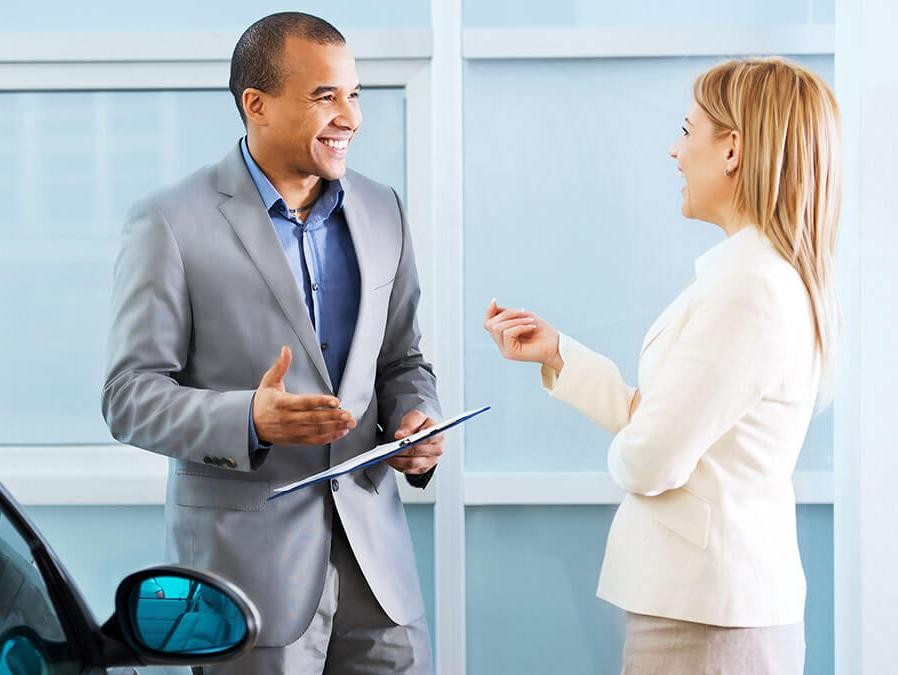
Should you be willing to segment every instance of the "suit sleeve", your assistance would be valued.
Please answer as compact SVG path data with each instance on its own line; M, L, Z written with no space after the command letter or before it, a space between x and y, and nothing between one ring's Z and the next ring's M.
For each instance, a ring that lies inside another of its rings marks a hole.
M121 249L115 265L105 384L102 395L102 411L113 437L119 441L182 460L211 463L245 472L257 467L265 458L265 451L254 452L251 462L249 444L249 413L254 390L214 391L181 386L177 378L187 365L192 331L192 312L185 268L174 234L162 213L145 202L134 207L127 217L123 231Z
M394 192L400 214L402 233L402 249L389 303L388 314L383 342L378 358L375 385L378 402L380 422L385 438L392 439L404 415L413 410L418 410L437 420L441 418L441 410L436 389L436 379L431 364L426 361L420 349L421 334L417 321L417 312L420 296L420 289L408 224L401 202ZM408 482L415 487L425 487L433 474L433 470L420 476L406 475Z

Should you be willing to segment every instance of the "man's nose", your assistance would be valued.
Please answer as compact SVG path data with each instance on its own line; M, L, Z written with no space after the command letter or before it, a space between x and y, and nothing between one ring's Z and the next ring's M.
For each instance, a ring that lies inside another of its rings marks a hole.
M348 99L344 101L334 123L341 128L355 130L361 125L362 115L357 100Z

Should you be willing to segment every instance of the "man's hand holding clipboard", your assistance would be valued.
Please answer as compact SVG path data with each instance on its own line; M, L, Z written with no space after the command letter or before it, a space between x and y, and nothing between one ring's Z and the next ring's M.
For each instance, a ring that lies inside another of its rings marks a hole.
M348 460L319 473L295 482L275 488L269 500L275 499L290 492L358 470L379 462L389 460L395 456L407 461L415 455L410 451L416 446L438 437L445 431L489 410L489 405L458 415L389 443L379 445Z

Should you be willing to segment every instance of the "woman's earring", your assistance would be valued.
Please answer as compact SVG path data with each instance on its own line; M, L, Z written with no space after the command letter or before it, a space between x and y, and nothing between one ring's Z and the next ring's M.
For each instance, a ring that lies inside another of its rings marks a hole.
M733 175L735 171L735 169L732 170L726 169L724 171L725 176L729 177Z

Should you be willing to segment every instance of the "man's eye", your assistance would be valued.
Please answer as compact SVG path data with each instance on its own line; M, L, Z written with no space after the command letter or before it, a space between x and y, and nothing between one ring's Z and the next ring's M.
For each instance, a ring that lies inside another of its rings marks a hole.
M336 98L332 95L326 95L321 97L317 100L322 101L333 102Z
M683 135L688 136L689 134L688 130L684 127L681 127L683 134Z
M350 94L350 98L353 99L358 99L360 94L358 93L360 92L354 92Z

